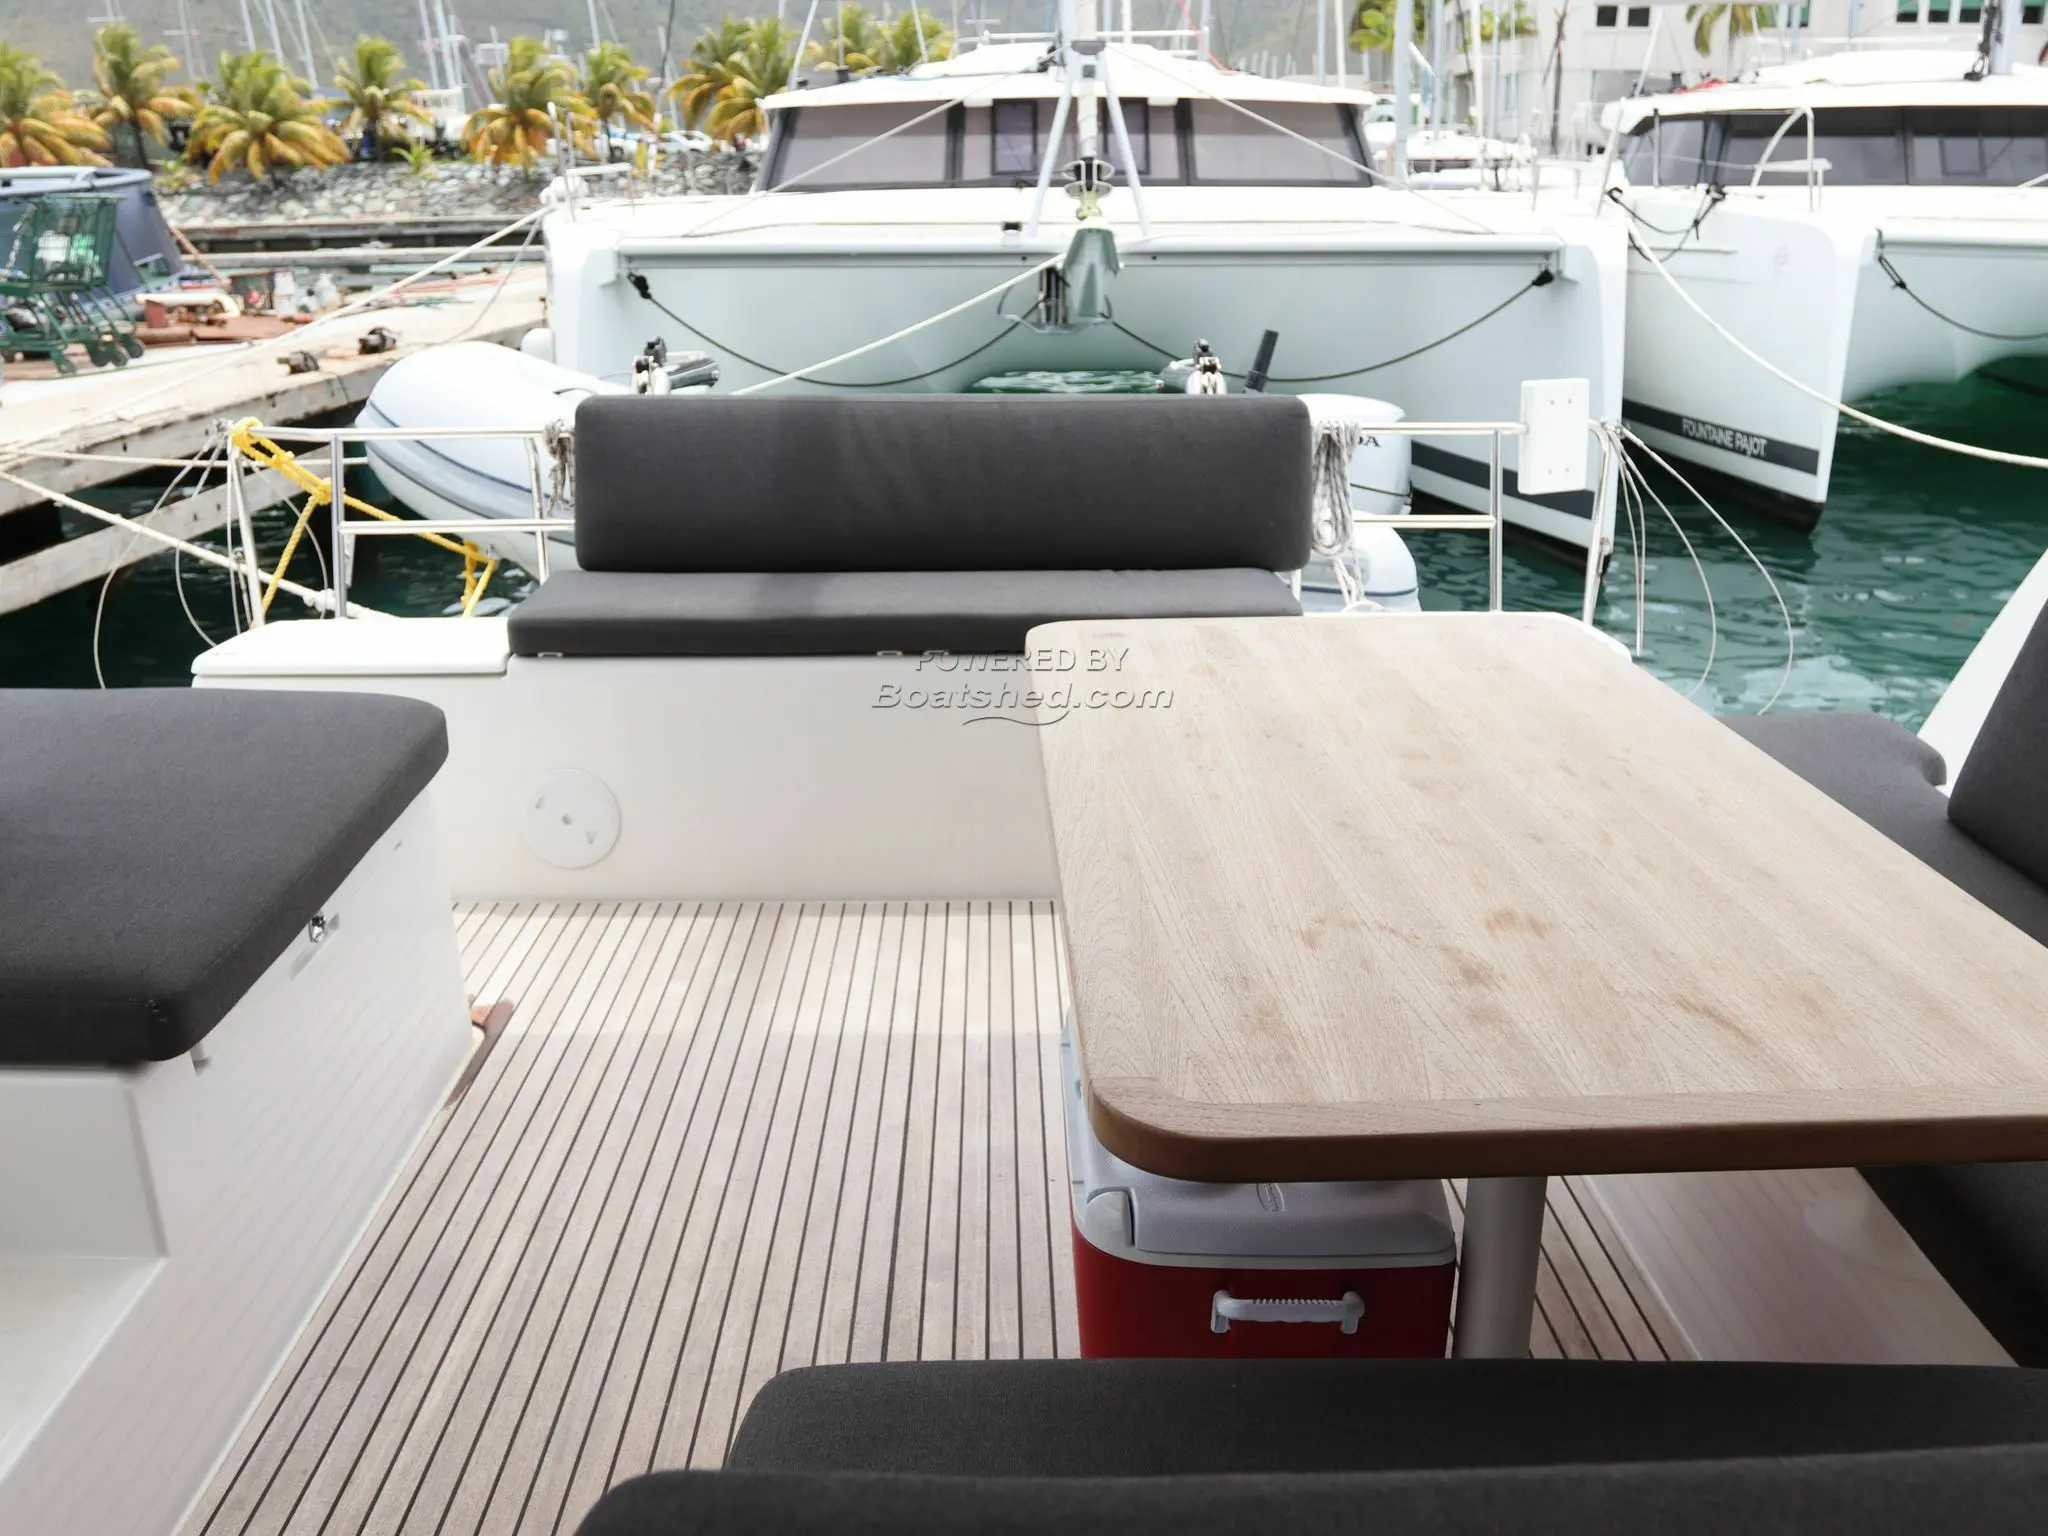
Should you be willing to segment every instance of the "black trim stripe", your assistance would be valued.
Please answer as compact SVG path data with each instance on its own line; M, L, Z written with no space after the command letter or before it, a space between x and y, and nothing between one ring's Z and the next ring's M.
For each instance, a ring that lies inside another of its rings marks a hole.
M1418 441L1412 445L1411 458L1414 467L1484 489L1488 486L1491 465ZM1512 468L1503 466L1503 495L1567 514L1591 519L1596 498L1591 490L1526 496L1519 492L1517 472Z
M1775 465L1810 475L1819 474L1820 450L1793 444L1760 434L1705 421L1624 398L1621 410L1625 419L1677 436L1696 446Z

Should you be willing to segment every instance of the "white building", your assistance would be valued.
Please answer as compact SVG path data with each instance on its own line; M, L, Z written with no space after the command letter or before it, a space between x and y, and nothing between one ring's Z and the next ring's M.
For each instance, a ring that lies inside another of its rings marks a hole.
M1601 148L1600 107L1636 90L1657 91L1735 76L1758 65L1847 48L1922 47L1973 50L1981 32L1983 0L1826 0L1798 7L1735 7L1768 14L1761 31L1729 40L1726 7L1713 28L1709 53L1695 47L1695 7L1589 3L1579 0L1496 0L1499 14L1521 12L1528 35L1472 45L1482 53L1476 64L1463 44L1458 5L1452 2L1443 32L1449 121L1470 123L1483 111L1487 132L1506 139L1528 138L1539 150L1586 154ZM2048 44L2047 0L2015 0L2019 11L2012 50L2015 61L2032 63ZM1479 6L1471 14L1493 14L1497 6ZM1384 57L1374 60L1376 75L1385 73Z

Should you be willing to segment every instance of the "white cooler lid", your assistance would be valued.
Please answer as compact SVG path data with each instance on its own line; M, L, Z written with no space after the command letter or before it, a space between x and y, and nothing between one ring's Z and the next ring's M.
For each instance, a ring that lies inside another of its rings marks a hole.
M1076 1054L1064 1034L1061 1047L1069 1169L1077 1213L1105 1193L1122 1193L1128 1205L1130 1248L1141 1254L1269 1258L1347 1258L1378 1265L1450 1262L1456 1246L1440 1180L1215 1184L1178 1180L1141 1170L1103 1147L1088 1121ZM1099 1223L1083 1223L1091 1238Z

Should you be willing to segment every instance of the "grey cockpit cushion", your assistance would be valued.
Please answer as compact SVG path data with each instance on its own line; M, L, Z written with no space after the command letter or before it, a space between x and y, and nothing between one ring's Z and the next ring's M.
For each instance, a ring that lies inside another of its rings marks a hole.
M1658 1533L1979 1530L2031 1529L2048 1486L2048 1377L1998 1369L1680 1362L1104 1360L945 1362L805 1368L771 1380L747 1410L722 1472L662 1473L615 1487L578 1527L579 1536L681 1536L732 1531L1237 1532Z
M577 571L548 580L510 615L511 649L523 656L819 656L931 651L1017 653L1034 625L1065 620L1298 615L1299 603L1275 573L1298 571L1310 557L1311 430L1305 405L1283 397L865 396L786 399L595 397L577 407L575 456Z
M771 656L857 655L881 652L1019 653L1034 625L1070 619L1296 615L1302 610L1288 585L1266 569L1142 571L1094 570L709 573L563 572L553 577L511 612L509 629L512 651L523 656Z
M1029 1477L1182 1476L1210 1473L1313 1473L1829 1453L2048 1440L2048 1374L1979 1367L1871 1367L1780 1363L1536 1361L1234 1361L1133 1359L1083 1361L939 1362L813 1367L786 1371L763 1386L735 1435L726 1463L735 1469Z
M1936 1451L1364 1474L1028 1479L817 1473L669 1472L636 1478L616 1486L576 1529L575 1536L1126 1536L1729 1536L1927 1536L1932 1532L1995 1536L2038 1530L2048 1498L2048 1451L2038 1446L1988 1446Z
M1858 711L1728 719L1729 725L2037 940L2048 944L2048 891L2001 853L2033 847L2047 802L2029 740L2048 746L2048 657L2036 627L1974 744L1951 797L1942 794L1943 765L1938 754L1903 727ZM1956 1293L2015 1361L2048 1368L2048 1163L1866 1167L1862 1175ZM1977 837L1999 839L1996 852Z
M586 571L846 572L1031 570L1300 569L1310 554L1311 434L1307 408L1297 399L1274 396L855 396L761 398L600 396L583 401L576 414L576 548Z
M387 696L211 689L0 692L0 1064L106 1065L172 1058L198 1044L304 928L349 873L431 779L448 752L443 718L431 705Z
M1964 1303L2018 1365L2048 1368L2048 1163L2018 1162L1994 1164L1913 1165L1862 1169L1864 1178Z
M2043 616L2024 641L1982 723L1953 786L1948 814L1958 827L2038 885L2048 885L2048 616Z
M2035 939L2048 944L2048 891L1971 835L1952 814L1950 798L1939 789L1947 774L1939 753L1900 724L1863 711L1841 711L1726 718L1726 724Z

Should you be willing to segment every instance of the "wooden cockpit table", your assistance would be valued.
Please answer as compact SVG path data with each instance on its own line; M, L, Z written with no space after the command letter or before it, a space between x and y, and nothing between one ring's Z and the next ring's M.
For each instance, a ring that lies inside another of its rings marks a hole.
M1127 1161L1168 1176L1212 1182L1470 1177L1455 1353L1522 1354L1527 1347L1546 1175L2048 1158L2048 951L1569 619L1533 613L1068 623L1031 633L1046 704L1039 719L1088 1111L1101 1142Z

